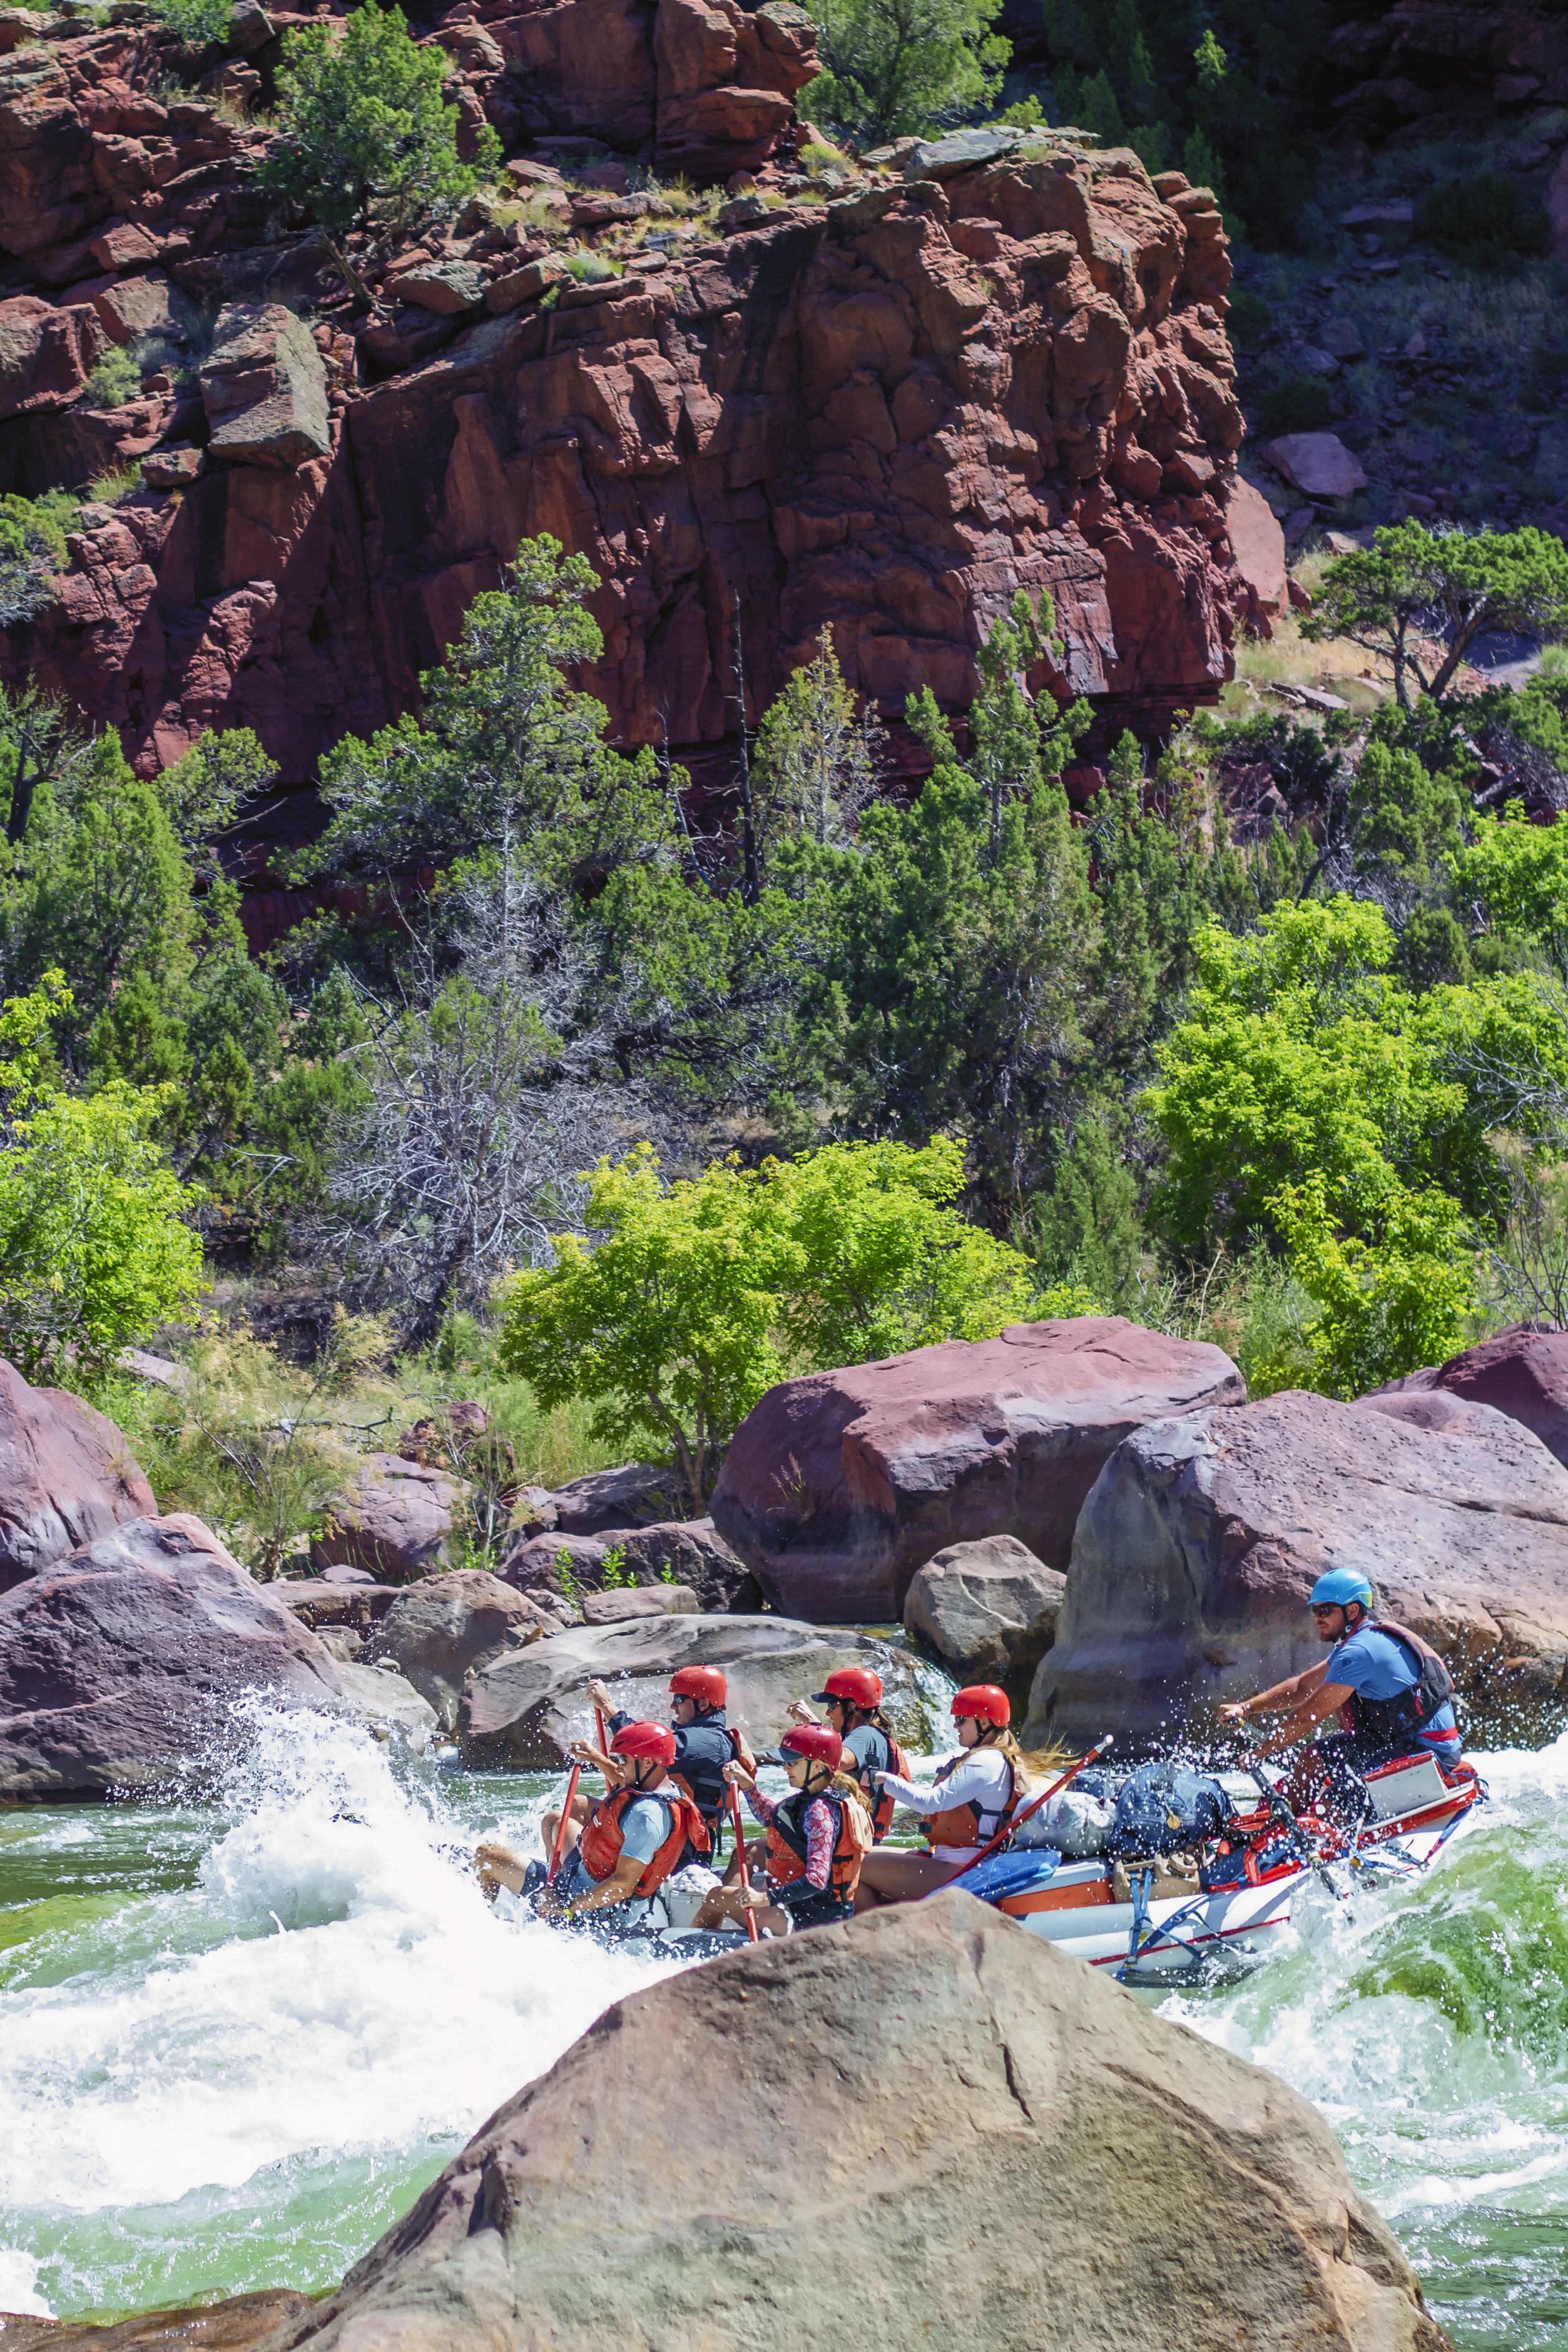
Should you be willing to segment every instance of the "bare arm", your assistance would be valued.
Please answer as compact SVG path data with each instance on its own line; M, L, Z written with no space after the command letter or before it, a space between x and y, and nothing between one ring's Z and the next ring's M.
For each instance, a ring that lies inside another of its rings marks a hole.
M1259 1752L1265 1755L1273 1755L1290 1748L1308 1736L1315 1727L1332 1716L1352 1695L1351 1686L1321 1681L1320 1686L1287 1713Z
M1297 1708L1321 1686L1328 1669L1329 1662L1326 1658L1300 1674L1243 1702L1228 1703L1217 1710L1221 1723L1239 1723L1253 1717L1286 1713Z

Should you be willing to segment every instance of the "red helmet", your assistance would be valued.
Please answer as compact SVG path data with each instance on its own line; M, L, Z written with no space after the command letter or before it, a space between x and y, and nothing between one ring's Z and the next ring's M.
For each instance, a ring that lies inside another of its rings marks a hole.
M780 1741L780 1754L802 1758L826 1765L831 1769L837 1769L843 1754L843 1744L838 1735L824 1726L805 1725L792 1728Z
M616 1733L611 1743L611 1754L633 1759L656 1760L668 1767L675 1760L677 1750L676 1734L666 1725L647 1721L637 1721L626 1725Z
M679 1668L670 1678L669 1688L672 1696L686 1696L701 1705L722 1707L727 1704L727 1681L722 1670L713 1666L694 1665Z
M818 1703L836 1698L847 1706L869 1712L880 1706L883 1699L883 1685L879 1675L868 1669L853 1667L835 1671L827 1676L824 1690L812 1695Z
M971 1685L960 1690L952 1701L951 1713L954 1718L968 1717L989 1721L995 1726L1005 1727L1010 1723L1010 1703L1005 1692L997 1685Z

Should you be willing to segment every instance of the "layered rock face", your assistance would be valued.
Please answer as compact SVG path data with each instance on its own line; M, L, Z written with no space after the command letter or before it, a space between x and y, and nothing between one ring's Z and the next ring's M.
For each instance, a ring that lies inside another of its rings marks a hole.
M122 735L137 765L151 771L210 726L254 726L289 782L344 730L369 731L414 701L418 671L440 657L476 593L498 583L521 537L549 531L595 565L605 658L584 681L607 703L618 739L698 748L735 731L742 689L752 719L826 626L853 686L892 713L922 684L956 708L973 693L977 645L1019 586L1054 596L1066 650L1032 684L1102 698L1129 719L1214 695L1228 673L1235 618L1258 609L1227 534L1242 422L1224 324L1229 263L1214 200L1173 173L1152 184L1134 155L1001 134L915 159L920 176L829 205L784 204L718 240L648 252L607 284L569 285L542 311L550 272L495 254L443 277L443 313L417 306L355 337L322 321L308 336L258 300L233 300L199 400L173 389L104 416L72 402L104 328L99 310L137 279L69 286L47 316L0 304L0 328L35 353L11 432L17 486L85 480L103 461L103 438L179 487L84 509L59 602L13 639L13 656ZM795 14L659 4L656 68L689 79L747 49L778 61ZM195 267L158 250L159 275L193 284ZM601 13L574 4L527 20L556 23Z
M53 1801L153 1786L224 1739L236 1699L252 1691L306 1705L326 1704L339 1693L338 1673L321 1641L245 1571L199 1520L177 1515L130 1520L0 1596L0 1798Z
M963 1895L949 1891L921 1904L757 1948L658 1983L612 2008L543 2078L504 2105L412 2210L280 2343L318 2352L455 2352L546 2343L557 2352L770 2352L782 2346L963 2344L979 2352L1093 2352L1127 2339L1214 2352L1445 2352L1397 2241L1350 2181L1340 2147L1316 2110L1277 2078L1147 2011L1116 1986Z
M1373 1393L1364 1401L1415 1418L1422 1408L1441 1412L1447 1403L1489 1406L1531 1430L1559 1462L1568 1465L1568 1333L1520 1325L1456 1356L1442 1366L1422 1370Z
M1029 1742L1054 1735L1086 1742L1109 1728L1143 1738L1210 1730L1216 1705L1271 1685L1323 1657L1305 1601L1315 1578L1333 1567L1355 1568L1372 1580L1380 1606L1443 1653L1466 1706L1468 1730L1511 1744L1537 1744L1568 1721L1568 1473L1524 1426L1473 1406L1440 1428L1417 1426L1365 1406L1289 1391L1237 1411L1200 1412L1139 1429L1107 1461L1079 1519L1057 1639L1035 1678L1025 1736Z
M1240 1405L1246 1393L1241 1375L1217 1347L1173 1339L1115 1318L1089 1317L1015 1327L985 1343L949 1342L887 1360L783 1382L767 1393L736 1433L711 1501L712 1518L776 1607L825 1622L899 1619L915 1571L947 1546L1010 1534L1049 1569L1066 1570L1079 1509L1109 1456L1140 1423L1198 1407Z

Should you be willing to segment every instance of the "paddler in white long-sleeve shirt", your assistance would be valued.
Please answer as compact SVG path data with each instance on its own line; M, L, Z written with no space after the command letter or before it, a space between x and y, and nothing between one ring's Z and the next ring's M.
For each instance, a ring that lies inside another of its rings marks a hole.
M951 1710L958 1724L959 1753L940 1768L931 1789L921 1789L901 1775L879 1775L879 1790L922 1817L928 1849L921 1853L879 1847L864 1857L856 1900L857 1910L920 1898L958 1876L1008 1820L1027 1791L1022 1755L1009 1730L1010 1705L1005 1694L995 1685L972 1685L957 1693Z

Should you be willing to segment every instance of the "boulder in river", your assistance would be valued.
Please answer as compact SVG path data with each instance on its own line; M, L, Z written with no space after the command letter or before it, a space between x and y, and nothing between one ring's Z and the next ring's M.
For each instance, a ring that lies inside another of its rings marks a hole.
M922 1637L963 1681L1003 1682L1016 1675L1031 1675L1053 1642L1066 1587L1066 1576L1046 1567L1013 1536L999 1535L945 1548L916 1572L904 1603L905 1630Z
M360 1569L380 1581L402 1584L444 1572L450 1567L450 1539L463 1492L461 1482L435 1467L406 1460L395 1454L374 1453L362 1457L334 1503L329 1527L311 1545L311 1562L320 1570L339 1564Z
M554 1524L567 1535L594 1536L607 1528L621 1530L632 1526L646 1526L675 1517L686 1500L683 1480L668 1467L636 1463L588 1473L552 1491L547 1499L554 1513Z
M1128 1433L1152 1418L1245 1401L1243 1376L1218 1348L1152 1332L1119 1318L1088 1317L1014 1326L988 1342L951 1341L885 1360L784 1381L767 1392L735 1433L711 1501L714 1524L754 1573L771 1606L822 1622L898 1621L915 1570L950 1544L1011 1533L1049 1568L1066 1570L1079 1511L1102 1465Z
M561 2352L793 2352L807 2347L963 2347L970 2352L1094 2352L1123 2344L1194 2352L1450 2352L1396 2239L1351 2181L1340 2146L1316 2109L1276 2076L1146 2010L1128 1992L963 1894L952 1892L759 1948L654 1983L612 2007L545 2075L506 2102L331 2295L283 2331L279 2352L478 2352L545 2345Z
M256 1582L198 1519L178 1515L130 1521L0 1596L0 1798L51 1801L153 1787L224 1739L236 1699L253 1692L318 1706L336 1698L341 1687L335 1664L321 1641L266 1586Z
M591 1536L543 1529L515 1543L502 1560L499 1574L520 1590L545 1594L563 1591L562 1562L574 1583L590 1592L601 1590L612 1553L618 1556L618 1569L646 1585L658 1584L668 1572L696 1593L699 1606L707 1612L756 1613L763 1599L755 1580L717 1530L711 1518L604 1528Z
M1439 1367L1424 1369L1373 1392L1365 1401L1387 1409L1428 1395L1493 1407L1533 1432L1561 1464L1568 1465L1568 1333L1518 1325L1456 1356Z
M400 1592L378 1624L365 1652L368 1664L390 1660L432 1708L446 1729L455 1727L460 1693L469 1674L504 1654L539 1639L547 1623L553 1632L556 1621L548 1618L526 1597L494 1576L479 1570L460 1570L427 1579Z
M569 1741L594 1729L587 1682L602 1677L615 1687L617 1707L668 1721L668 1678L679 1665L711 1664L723 1667L731 1691L729 1716L759 1746L775 1741L788 1727L787 1702L822 1687L825 1675L837 1666L864 1663L869 1644L856 1634L831 1634L782 1617L674 1613L575 1628L501 1657L472 1675L465 1686L457 1724L459 1743L468 1762L556 1769ZM897 1671L879 1654L877 1662L886 1680Z
M157 1514L153 1491L118 1427L68 1391L32 1386L9 1361L0 1357L0 1591L4 1591L125 1521Z
M1289 1391L1242 1408L1152 1423L1125 1441L1103 1469L1080 1517L1058 1637L1035 1678L1024 1738L1087 1740L1108 1729L1146 1737L1182 1730L1208 1731L1215 1705L1275 1684L1322 1658L1305 1601L1313 1580L1329 1568L1352 1567L1370 1578L1382 1608L1443 1652L1466 1706L1468 1727L1510 1743L1534 1744L1568 1722L1568 1473L1521 1424L1491 1415L1482 1432L1415 1428L1370 1406Z

